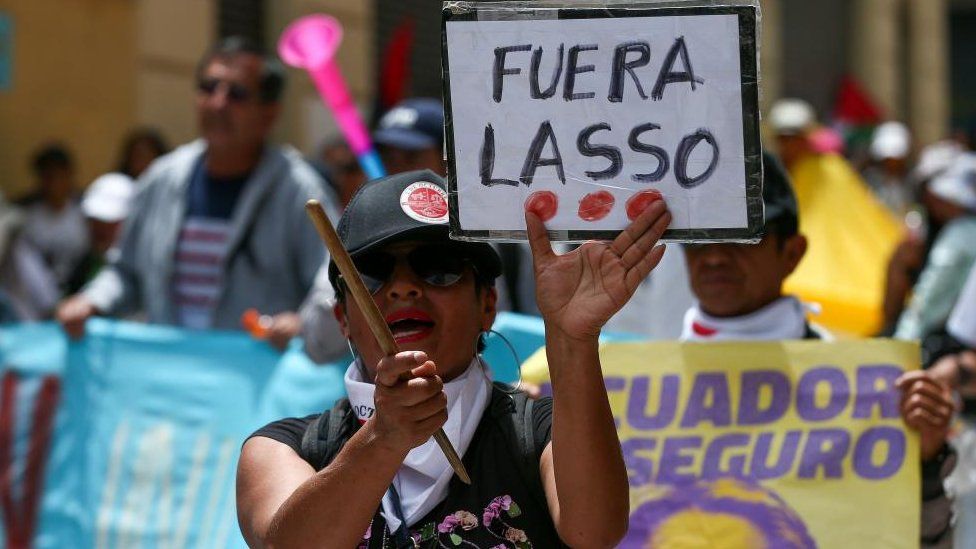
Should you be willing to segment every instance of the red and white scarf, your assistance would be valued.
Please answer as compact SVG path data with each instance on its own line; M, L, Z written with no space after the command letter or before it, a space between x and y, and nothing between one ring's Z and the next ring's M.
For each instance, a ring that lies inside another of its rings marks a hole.
M714 317L701 310L697 304L689 309L685 314L681 340L688 341L771 340L802 339L806 331L806 316L807 308L794 296L784 296L756 311L745 315L733 317Z

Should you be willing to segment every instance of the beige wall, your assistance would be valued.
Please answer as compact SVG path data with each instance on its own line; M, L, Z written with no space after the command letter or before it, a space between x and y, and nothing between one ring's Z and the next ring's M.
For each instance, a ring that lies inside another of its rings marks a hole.
M194 86L196 64L203 53L211 46L216 34L215 3L209 0L139 0L137 19L138 31L134 45L137 52L137 72L133 75L137 91L136 123L159 128L172 146L194 139L197 133L193 103L195 95Z
M908 117L906 121L914 132L916 151L923 146L945 138L949 128L949 101L950 97L948 7L946 0L907 0L908 35L909 39L907 73L911 75L908 84Z
M903 46L904 39L899 31L904 12L901 0L855 0L851 6L850 34L852 38L851 63L853 74L888 116L897 119L903 118Z
M781 0L761 0L760 51L759 61L760 81L760 111L764 118L773 103L782 96L782 43ZM763 148L775 150L774 136L768 124L764 123L760 125Z
M12 19L14 28L12 88L0 93L0 189L16 197L29 190L34 183L27 164L32 153L42 143L55 139L63 141L74 152L79 168L79 184L85 184L96 175L115 166L118 142L131 123L136 107L136 87L132 76L137 62L133 47L137 3L127 0L0 0L0 9Z

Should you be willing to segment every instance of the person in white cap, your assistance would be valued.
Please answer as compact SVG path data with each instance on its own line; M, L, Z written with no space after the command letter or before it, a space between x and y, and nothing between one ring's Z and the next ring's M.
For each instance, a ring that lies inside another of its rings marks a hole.
M925 338L943 330L971 267L976 259L976 248L973 244L976 239L976 153L963 153L956 158L948 168L925 185L922 192L922 199L930 218L930 225L941 226L928 253L926 262L912 291L912 295L900 317L894 334L896 338L923 340L923 351L927 348Z
M886 276L883 311L883 328L880 335L889 335L893 334L912 288L916 282L924 264L929 248L935 240L944 221L939 219L940 210L937 201L925 196L927 184L936 177L944 173L966 151L960 142L948 139L923 147L909 177L909 183L916 193L915 200L925 205L921 212L906 214L905 223L908 230L889 259ZM924 207L931 205L936 206L935 215L925 215Z
M880 201L898 216L903 216L907 213L912 202L911 190L908 185L908 159L911 148L911 136L907 127L900 122L890 121L880 125L875 129L869 149L871 164L863 172L864 177Z
M81 204L81 209L86 219L90 245L88 252L80 261L69 278L66 289L69 294L77 293L88 281L92 280L109 258L113 246L117 239L123 221L128 217L135 188L133 178L121 173L109 173L101 176L91 183L84 195Z
M804 100L795 98L786 98L778 101L773 105L769 113L769 122L775 133L779 156L787 170L791 170L796 161L811 152L807 134L816 126L816 115L812 106Z

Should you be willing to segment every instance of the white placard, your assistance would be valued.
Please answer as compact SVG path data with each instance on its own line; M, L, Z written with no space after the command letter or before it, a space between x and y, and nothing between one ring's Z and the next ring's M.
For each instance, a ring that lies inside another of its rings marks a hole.
M693 14L605 17L606 10L593 10L595 19L446 20L448 131L453 232L461 237L510 237L524 230L523 206L533 193L549 191L558 199L558 209L545 223L550 230L586 234L619 232L629 221L627 202L639 191L657 190L665 197L674 218L671 228L687 237L717 237L706 231L724 230L724 236L744 238L755 229L755 188L747 194L749 166L746 161L739 15L732 13L709 13L702 7Z

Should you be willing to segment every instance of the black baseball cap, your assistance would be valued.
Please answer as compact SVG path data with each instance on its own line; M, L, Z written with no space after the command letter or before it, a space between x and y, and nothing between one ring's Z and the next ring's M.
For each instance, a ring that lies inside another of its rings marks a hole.
M763 151L763 199L765 211L764 219L767 225L771 222L775 221L777 225L777 233L786 236L798 233L798 204L789 177L782 165L769 151Z
M440 148L443 143L444 115L443 106L440 100L432 98L410 98L399 103L382 116L379 122L378 128L373 134L373 140L376 144L406 150L420 150L433 147Z
M441 177L429 170L417 170L384 177L366 183L351 199L339 221L337 229L338 236L353 259L366 253L400 241L409 240L449 244L453 251L472 260L481 279L490 283L502 272L501 260L493 248L486 243L451 240L449 234L446 184ZM335 289L339 291L337 280L339 272L334 262L330 260L329 279Z

